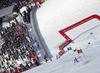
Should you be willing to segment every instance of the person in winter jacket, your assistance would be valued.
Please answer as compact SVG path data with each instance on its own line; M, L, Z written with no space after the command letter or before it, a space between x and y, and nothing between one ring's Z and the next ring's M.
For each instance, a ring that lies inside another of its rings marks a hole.
M74 63L78 63L78 61L79 63L78 58L75 57L74 59Z
M31 56L33 59L34 61L36 59L33 53Z
M47 56L45 54L44 59L44 60L47 64Z
M38 61L36 59L35 64L36 66L40 65Z

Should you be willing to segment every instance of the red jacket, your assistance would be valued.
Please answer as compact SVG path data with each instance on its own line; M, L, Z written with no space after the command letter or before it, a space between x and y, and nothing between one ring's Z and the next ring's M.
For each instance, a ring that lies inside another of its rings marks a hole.
M32 53L31 57L34 59L35 59L35 57Z

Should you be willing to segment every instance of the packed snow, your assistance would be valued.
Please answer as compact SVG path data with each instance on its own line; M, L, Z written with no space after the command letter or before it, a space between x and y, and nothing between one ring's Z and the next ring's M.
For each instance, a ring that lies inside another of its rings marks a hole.
M68 46L64 48L66 51L66 52L61 58L57 59L55 57L59 52L60 51L58 47L62 44L61 43L65 41L65 38L60 35L59 31L75 23L92 15L97 14L95 15L100 15L100 0L49 0L44 3L43 3L39 9L37 9L36 13L37 27L41 33L42 36L46 43L45 45L49 46L48 47L48 48L53 56L53 60L43 64L39 66L24 72L23 73L59 73L100 73L100 62L99 64L100 56L99 58L100 50L100 22L96 20L92 20L89 22L85 23L85 25L78 27L67 33L73 40L74 38L74 43L69 44ZM77 49L75 48L79 49L81 48L84 54L84 56L82 53L78 55L78 53L77 52L73 52L74 49ZM74 57L79 57L79 55L82 56L78 59L79 61L78 63L74 63ZM67 47L72 47L73 50L67 51Z
M65 40L65 38L64 38L60 35L58 31L59 31L73 24L78 22L79 21L88 17L95 14L100 15L100 11L99 7L100 5L100 1L98 0L74 0L76 1L70 0L48 0L48 1L43 4L42 4L41 8L39 8L36 12L37 21L38 25L37 25L46 43L46 44L48 47L53 56L59 52L59 50L58 46L60 46L62 42L66 41ZM98 23L100 21L94 20L91 21L86 23L86 26L88 26L93 25L89 23L96 23L97 23L96 25L98 25ZM72 33L71 31L70 35L71 33L71 37L75 35L74 32ZM87 25L88 23L91 25ZM82 28L77 29L80 30L80 29ZM75 38L77 36L73 37ZM86 28L85 26L84 28ZM94 21L96 22L93 22Z

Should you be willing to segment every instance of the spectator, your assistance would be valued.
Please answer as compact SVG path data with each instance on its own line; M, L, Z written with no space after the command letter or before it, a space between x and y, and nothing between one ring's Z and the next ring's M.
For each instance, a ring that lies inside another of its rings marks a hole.
M44 55L44 60L47 64L47 57L48 56Z
M25 60L27 59L30 63L31 67L33 67L33 65L32 61L34 60L34 62L36 66L40 65L39 62L38 56L36 56L36 54L33 48L32 46L31 48L32 44L31 46L29 42L26 38L27 35L29 38L26 25L27 24L19 23L15 18L15 22L13 23L9 23L12 25L9 27L3 28L2 25L3 21L2 23L2 19L0 19L0 26L1 24L0 30L0 34L3 40L5 40L2 42L4 42L1 47L0 50L0 60L1 64L0 67L3 67L1 68L5 70L9 69L12 70L10 69L14 69L18 67L22 67L28 69L30 68L27 62L25 66L23 65L24 61ZM15 2L12 2L16 0L0 0L0 1L3 5L0 4L1 7L2 5L2 8L7 7L11 5L15 5L15 11L18 12L19 15L19 9L22 8L20 7L24 5L24 2L22 5L21 2L19 2L19 0ZM29 15L29 13L25 13L25 17L23 18L25 18L25 22L30 22ZM21 62L21 64L18 64L17 61ZM29 12L31 11L29 10L28 10ZM33 39L33 40L37 41L34 39ZM5 67L6 65L7 67L7 68ZM32 58L33 60L30 59Z
M40 65L38 61L36 60L35 59L35 64L36 66Z

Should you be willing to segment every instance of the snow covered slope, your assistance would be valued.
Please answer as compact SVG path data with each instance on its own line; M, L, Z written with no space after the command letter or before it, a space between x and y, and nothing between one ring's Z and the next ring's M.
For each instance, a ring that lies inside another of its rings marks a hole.
M81 20L85 18L95 14L100 16L100 0L49 0L43 4L42 7L37 10L36 14L38 25L36 26L38 26L45 41L48 47L54 58L55 58L55 55L59 52L59 48L58 47L61 43L65 41L65 38L64 38L60 35L58 31L59 31ZM74 43L69 44L68 46L71 46L74 50L77 46L78 50L80 46L81 50L82 49L86 57L86 60L82 54L80 54L81 56L80 60L79 58L79 63L74 64L74 57L78 57L78 56L77 52L70 51L64 54L60 59L54 60L52 62L44 63L44 64L40 66L27 71L22 73L25 73L60 73L100 73L100 62L99 64L100 58L99 56L100 52L100 26L96 27L92 29L90 29L91 25L87 26L88 24L87 22L85 26L86 27L86 31L85 28L84 29L83 33L82 31L82 28L79 28L73 31L70 32L72 33L67 33L65 34L69 34L74 40L75 38ZM99 21L98 21L92 20L94 21L89 22L89 24L95 25L99 25L100 23ZM80 33L76 36L73 36L78 33ZM80 30L81 32L81 33L79 32ZM91 42L90 43L90 44L87 43ZM78 32L75 32L76 31ZM66 48L65 49L66 51Z
M54 60L51 62L46 63L38 67L32 69L22 73L100 73L100 68L99 70L100 66L100 62L99 64L100 56L99 58L100 50L100 41L91 45L89 45L89 46L84 48L83 51L86 57L86 59L83 57L82 56L79 60L79 63L74 64L74 57L78 57L77 52L76 52L72 54L73 53L69 53L63 54L65 55L60 58L61 59ZM82 55L81 53L80 55Z
M42 7L37 10L36 14L38 25L38 26L45 41L49 49L53 56L59 52L59 48L58 47L61 43L65 41L65 38L64 38L60 35L58 31L59 31L79 21L90 16L95 14L100 15L100 1L98 0L49 0L43 4ZM83 30L80 28L79 27L77 32L71 32L70 34L72 38L74 38L72 37L76 34L74 33L80 33L78 32L79 31ZM93 23L94 26L95 22L97 24L99 24L99 21L96 22L95 20L90 22L89 23L89 24ZM88 27L88 23L84 26L87 26L88 29L90 25ZM86 28L85 32L87 30ZM75 35L74 39L76 37Z

